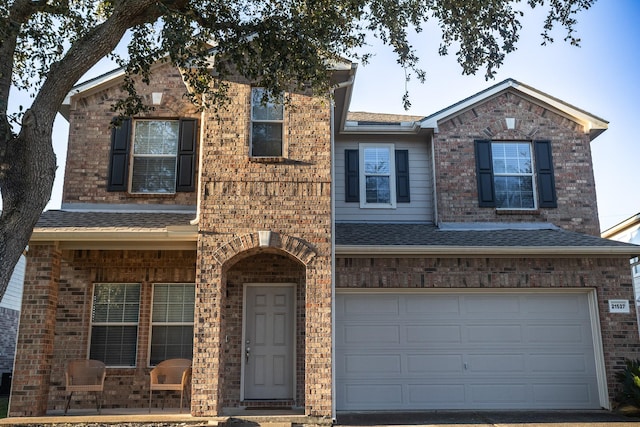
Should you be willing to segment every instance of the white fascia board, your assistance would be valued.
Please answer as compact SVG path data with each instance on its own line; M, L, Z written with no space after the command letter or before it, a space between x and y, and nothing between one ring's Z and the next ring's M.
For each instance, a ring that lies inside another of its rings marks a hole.
M640 248L617 246L606 247L596 246L585 247L567 246L532 247L528 246L523 247L509 246L486 246L469 247L451 246L375 246L353 245L336 246L335 255L366 256L456 256L462 257L481 256L513 257L524 255L530 256L559 257L586 256L625 256L634 257L640 255Z
M51 230L47 231L35 230L29 243L34 246L41 244L54 244L62 250L197 250L197 227L191 226L176 226L161 230L145 231L109 230L57 231Z
M608 128L608 122L605 120L586 112L563 101L531 87L518 82L512 79L508 79L500 83L464 100L425 118L421 123L422 128L434 129L437 131L439 122L452 116L468 109L490 98L507 89L512 88L518 91L541 104L545 104L567 117L572 119L583 126L585 133L590 134L592 139Z
M347 121L341 133L344 134L387 134L391 135L396 134L417 134L421 129L420 123L416 122L403 122L398 125L359 125L358 122L351 121Z

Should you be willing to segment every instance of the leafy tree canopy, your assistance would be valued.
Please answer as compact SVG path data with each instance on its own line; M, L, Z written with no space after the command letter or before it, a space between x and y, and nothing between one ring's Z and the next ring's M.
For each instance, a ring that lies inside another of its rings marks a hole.
M125 86L130 96L113 106L125 116L147 109L135 91L133 76L148 82L151 64L164 59L187 71L188 83L194 94L211 92L209 99L220 99L224 85L212 85L213 78L237 72L274 92L290 87L292 83L322 91L330 88L326 64L344 57L366 63L366 37L377 37L396 52L398 64L422 81L424 72L418 68L418 56L408 37L410 32L420 32L427 21L437 22L442 34L439 54L446 55L453 49L464 74L474 74L482 68L487 78L492 77L508 53L516 49L524 9L544 8L547 15L542 31L542 43L551 42L551 31L557 26L564 30L568 43L580 43L575 34L576 14L592 5L594 0L215 0L4 0L0 4L0 175L0 189L4 207L0 221L0 298L4 293L12 270L29 239L32 229L50 197L56 165L51 136L54 118L65 97L82 76L102 58L112 56L126 71ZM27 111L11 115L8 104L11 86L34 93L33 103ZM117 57L113 51L127 32L131 35L127 55ZM210 62L212 47L220 60ZM410 104L405 93L405 107Z

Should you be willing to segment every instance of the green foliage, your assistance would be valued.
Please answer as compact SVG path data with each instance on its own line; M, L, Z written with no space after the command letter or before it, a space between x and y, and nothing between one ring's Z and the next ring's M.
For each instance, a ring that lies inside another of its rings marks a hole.
M131 22L127 55L115 58L128 74L124 87L130 96L114 105L114 109L128 115L147 109L135 90L133 76L148 82L151 64L164 58L185 70L193 101L214 103L225 99L223 90L213 90L212 78L238 72L256 84L267 88L274 93L289 89L313 88L320 93L326 93L330 86L327 64L344 57L365 63L371 53L366 50L367 36L377 37L396 52L398 65L405 70L406 78L425 79L425 71L418 67L418 56L408 37L411 32L420 33L424 24L431 19L436 20L443 32L439 53L445 56L453 47L464 74L473 74L484 67L486 78L492 78L508 53L516 49L523 14L519 0L364 0L165 0L150 3L137 23ZM107 24L134 1L51 0L30 2L37 10L20 29L14 56L13 86L25 89L37 89L55 63L63 59L72 45L80 43L98 26ZM590 7L595 0L527 0L528 7L546 7L547 14L542 35L544 43L553 41L549 34L557 23L567 30L566 40L578 45L579 39L575 38L576 13ZM10 0L0 10L0 31L4 37L11 24L8 18L11 8L23 0ZM406 109L411 104L406 92L402 98ZM205 99L197 95L207 93Z
M622 385L622 389L618 394L616 398L620 403L634 406L640 409L640 360L625 360L625 369L615 373L616 378Z
M7 418L8 406L9 401L8 397L0 397L0 419L2 418Z

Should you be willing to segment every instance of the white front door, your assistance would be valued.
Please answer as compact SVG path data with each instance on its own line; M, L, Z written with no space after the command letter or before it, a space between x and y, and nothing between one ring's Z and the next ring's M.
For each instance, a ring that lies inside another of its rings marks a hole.
M244 400L272 400L293 399L294 365L294 285L247 285L245 289L245 327L243 340Z

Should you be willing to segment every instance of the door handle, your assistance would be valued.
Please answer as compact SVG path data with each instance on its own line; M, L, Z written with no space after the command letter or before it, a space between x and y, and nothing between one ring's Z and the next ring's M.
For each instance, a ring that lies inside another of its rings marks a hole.
M248 362L250 354L250 346L249 348L250 341L248 340L246 341L245 352L245 358L246 362Z

